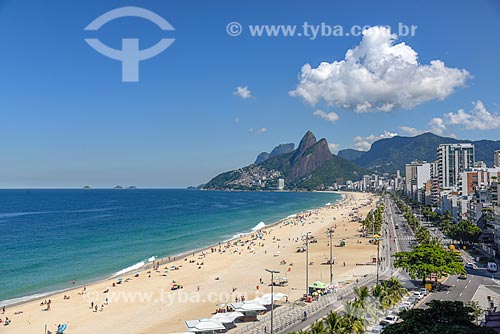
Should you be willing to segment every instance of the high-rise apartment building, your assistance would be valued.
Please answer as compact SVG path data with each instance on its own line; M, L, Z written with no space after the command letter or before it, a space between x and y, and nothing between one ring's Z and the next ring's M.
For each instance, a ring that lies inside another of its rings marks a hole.
M457 186L459 181L460 173L469 170L474 167L475 158L474 145L470 143L459 143L455 144L440 144L437 150L437 172L438 172L437 176L440 189L449 188Z
M500 150L496 150L494 153L494 167L500 167Z

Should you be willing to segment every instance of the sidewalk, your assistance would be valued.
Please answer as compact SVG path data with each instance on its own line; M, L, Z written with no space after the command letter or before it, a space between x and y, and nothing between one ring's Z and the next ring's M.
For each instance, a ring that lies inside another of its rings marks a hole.
M314 322L324 317L331 311L337 312L343 308L343 302L354 298L354 288L364 286L373 287L376 283L376 272L362 278L356 283L352 283L338 290L336 293L321 297L319 300L312 303L296 302L292 304L279 307L274 309L273 324L273 332L278 334L283 333L288 333L301 330L308 327ZM383 240L380 249L380 258L384 259L380 266L380 280L389 278L394 275L398 275L401 270L394 270L392 266L393 262L392 253L399 251L399 246L394 239L396 234L392 217L386 210L384 213L384 219L386 223L382 227L381 233ZM270 312L268 312L257 321L246 325L241 324L236 328L230 331L231 334L262 334L270 331ZM304 311L307 313L307 319L303 321Z

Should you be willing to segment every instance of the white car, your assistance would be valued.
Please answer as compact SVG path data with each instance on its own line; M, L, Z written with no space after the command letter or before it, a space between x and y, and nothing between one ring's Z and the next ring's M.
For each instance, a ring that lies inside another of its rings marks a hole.
M403 302L405 303L401 303L398 307L399 312L408 310L412 308L412 305L409 303Z
M422 299L424 296L420 291L416 291L413 293L413 297L414 297L418 300Z
M420 287L419 292L421 292L424 296L428 294L428 290L425 288L421 288Z
M372 334L378 334L382 333L382 332L384 328L383 326L377 325L373 327L369 333Z
M465 265L465 268L473 269L474 268L473 263L469 262Z
M381 334L384 328L383 326L377 325L375 326L374 326L370 329L369 330L367 333L372 334Z
M412 304L412 305L417 303L419 300L420 299L415 296L411 296L407 298L406 301L407 302Z
M384 321L390 324L393 324L397 322L398 318L398 316L394 314L390 314L385 317Z

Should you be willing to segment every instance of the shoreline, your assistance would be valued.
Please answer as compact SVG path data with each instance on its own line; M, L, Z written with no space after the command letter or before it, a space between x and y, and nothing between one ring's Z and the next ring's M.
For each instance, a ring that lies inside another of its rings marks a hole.
M144 273L147 270L152 268L154 263L158 262L162 265L168 264L177 261L183 260L193 254L205 251L218 246L224 243L235 241L248 236L259 230L265 230L278 225L288 218L323 208L328 207L325 202L322 206L310 208L296 213L293 213L256 230L251 230L261 223L260 222L255 225L247 232L241 232L234 234L230 239L224 239L201 248L193 249L175 255L167 256L167 255L158 258L154 255L151 256L156 258L150 263L147 259L141 260L146 263L141 267L124 272L120 272L141 262L138 262L128 267L122 269L114 273L109 276L92 279L81 284L78 284L70 287L44 292L35 293L31 295L23 296L4 300L0 300L0 307L14 307L29 303L34 301L49 298L67 292L79 290L86 286L90 286L106 282L121 276L129 275L134 272ZM332 203L331 206L340 204L347 199L346 192L340 191L312 191L319 193L339 194L342 197ZM172 259L168 260L169 256ZM11 301L13 302L7 303L5 303Z
M222 306L242 299L260 298L269 291L270 276L263 269L268 268L279 271L288 284L275 287L275 292L283 293L292 302L302 297L305 289L304 279L305 271L309 267L309 284L315 281L329 282L328 256L330 245L326 229L334 227L336 232L332 240L334 247L334 282L341 288L355 282L357 278L374 273L373 258L376 254L376 247L360 234L359 218L364 218L375 205L377 196L369 193L341 193L327 206L327 201L317 202L312 206L292 215L284 214L263 229L239 238L232 238L233 242L224 242L216 248L187 252L182 257L168 262L164 257L163 264L153 269L151 263L141 269L138 275L131 273L86 286L85 290L77 288L50 296L51 308L43 303L43 298L8 307L3 318L8 317L12 322L8 327L10 334L29 334L43 330L44 326L51 331L62 323L66 323L73 334L88 334L98 332L113 334L127 333L134 334L146 333L153 334L186 332L185 320L210 317ZM316 240L309 245L308 266L305 261L303 237L307 231ZM173 287L181 284L181 289ZM284 300L277 303L285 304Z

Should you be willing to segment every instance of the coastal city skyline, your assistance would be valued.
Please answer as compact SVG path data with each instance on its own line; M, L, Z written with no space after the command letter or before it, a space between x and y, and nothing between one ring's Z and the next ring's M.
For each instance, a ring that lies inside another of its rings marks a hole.
M0 334L438 334L500 334L500 102L499 98L500 0L357 1L285 0L270 1L134 0L0 0L0 289Z
M261 151L269 151L279 143L294 142L308 130L329 141L331 152L349 148L367 150L375 140L396 135L411 136L427 131L444 136L470 140L493 139L500 126L499 105L495 92L499 69L493 66L498 50L499 6L494 0L471 3L432 2L432 12L392 1L382 11L375 3L364 3L362 10L349 4L321 3L321 11L291 2L287 11L280 11L280 3L224 4L146 2L141 4L112 1L105 4L96 2L52 2L48 4L2 1L0 5L1 41L9 50L1 54L4 75L0 81L3 94L0 104L1 139L4 143L0 188L112 187L116 185L145 187L182 187L204 183L221 172L249 165ZM172 45L156 57L140 62L140 82L122 83L120 62L105 57L89 47L84 38L98 38L116 49L125 37L139 38L141 47L150 47L164 37L176 39ZM106 24L98 31L84 31L85 27L102 14L119 7L132 5L151 10L169 22L175 30L162 32L155 25L140 18L122 18ZM251 29L261 25L294 26L305 36L252 36ZM356 75L366 70L376 77L372 87ZM233 36L233 22L241 24L242 32ZM363 36L357 27L376 26ZM389 25L398 38L383 29ZM392 68L392 76L384 76L386 68ZM406 73L416 74L408 80ZM338 70L344 75L331 75Z

